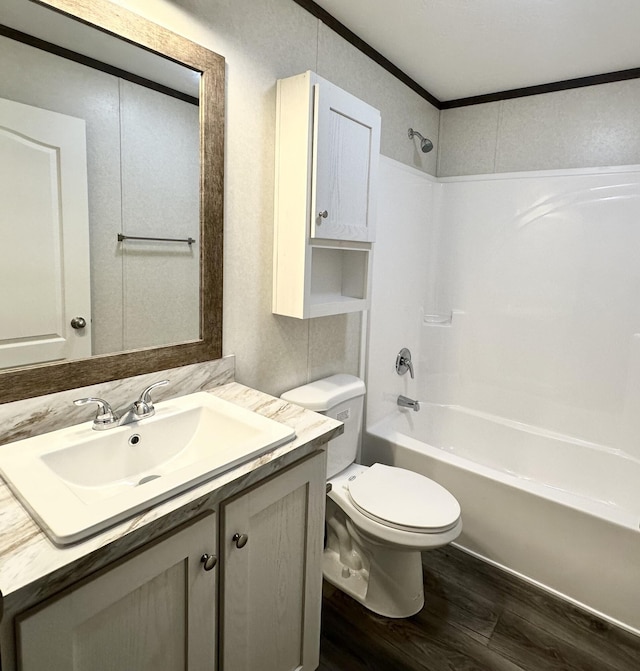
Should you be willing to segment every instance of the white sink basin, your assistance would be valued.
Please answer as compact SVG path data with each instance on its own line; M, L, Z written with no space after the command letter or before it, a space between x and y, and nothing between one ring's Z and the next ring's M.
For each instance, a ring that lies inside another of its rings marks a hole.
M0 448L0 472L14 493L55 543L63 545L79 541L120 521L293 439L296 435L293 429L204 392L200 392L157 404L154 417L103 431L94 431L90 422L9 444Z

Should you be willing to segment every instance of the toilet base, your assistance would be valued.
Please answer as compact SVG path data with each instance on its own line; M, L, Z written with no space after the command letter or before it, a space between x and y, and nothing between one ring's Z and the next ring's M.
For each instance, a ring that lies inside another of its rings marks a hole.
M397 550L376 546L374 553L360 553L362 561L360 568L351 568L341 561L339 552L327 547L323 555L323 576L330 583L356 600L375 613L389 618L405 618L415 614L421 610L424 604L423 577L420 551Z

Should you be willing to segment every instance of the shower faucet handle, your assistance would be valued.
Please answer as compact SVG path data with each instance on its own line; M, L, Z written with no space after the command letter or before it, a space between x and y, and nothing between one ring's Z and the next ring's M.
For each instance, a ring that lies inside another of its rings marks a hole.
M411 351L407 348L402 348L398 354L396 360L396 371L398 375L404 375L408 370L412 379L414 379L414 371L412 362L411 357Z

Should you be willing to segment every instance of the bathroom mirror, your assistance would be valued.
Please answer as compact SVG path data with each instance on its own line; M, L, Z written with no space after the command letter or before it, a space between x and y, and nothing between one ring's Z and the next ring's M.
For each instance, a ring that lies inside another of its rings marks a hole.
M114 112L125 131L127 121L131 140L125 147L125 132L119 129L117 141L101 140L103 147L90 149L89 120L87 124L87 164L92 150L100 172L107 172L109 144L118 144L113 152L124 156L129 151L127 166L133 166L134 180L124 181L125 168L119 170L120 192L106 189L100 202L89 165L89 226L99 219L91 200L103 206L99 229L91 243L91 263L103 250L121 265L112 284L107 273L92 278L92 299L103 323L116 332L133 333L118 350L102 334L92 340L103 343L87 358L21 365L10 369L11 359L0 360L0 403L221 357L224 106L224 58L105 0L8 0L0 17L2 39L16 39L10 32L28 36L15 42L25 49L53 53L52 59L69 58L80 83L88 90L94 77L85 75L93 61L99 62L96 78L108 80L118 100L142 100L147 107L135 107L135 114L123 113L122 106ZM28 72L29 58L18 57L12 65L23 81L40 79L51 88L50 80L42 78L42 68ZM47 13L46 18L29 19L22 25L11 15L11 6ZM70 29L59 20L71 21L88 34L71 43L72 52L82 58L68 57ZM118 46L103 47L114 56L84 53L83 42L99 46L106 38ZM80 102L98 109L101 121L106 118L111 102L106 94L99 104ZM132 236L175 238L179 241L116 240L116 233ZM164 274L171 279L157 301L151 295ZM129 321L129 326L116 324L109 311L110 307ZM122 284L130 291L126 310L117 303L124 292ZM175 306L168 307L168 290L176 291ZM179 112L170 120L161 113L166 109ZM117 220L129 203L128 219ZM160 181L148 187L156 173L162 173ZM20 284L11 274L11 292ZM137 127L132 124L136 114L143 122ZM151 126L151 116L158 116L158 126ZM57 90L61 100L67 98L67 91ZM179 285L191 273L190 284ZM14 265L20 269L19 256Z

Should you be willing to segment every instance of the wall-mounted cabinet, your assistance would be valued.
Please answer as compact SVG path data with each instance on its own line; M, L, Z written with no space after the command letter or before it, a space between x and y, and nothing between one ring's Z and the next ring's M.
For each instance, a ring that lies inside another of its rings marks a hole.
M380 139L380 113L369 105L311 72L278 81L277 98L274 270L273 313L293 317L306 318L368 309L372 247L375 236L376 187Z

